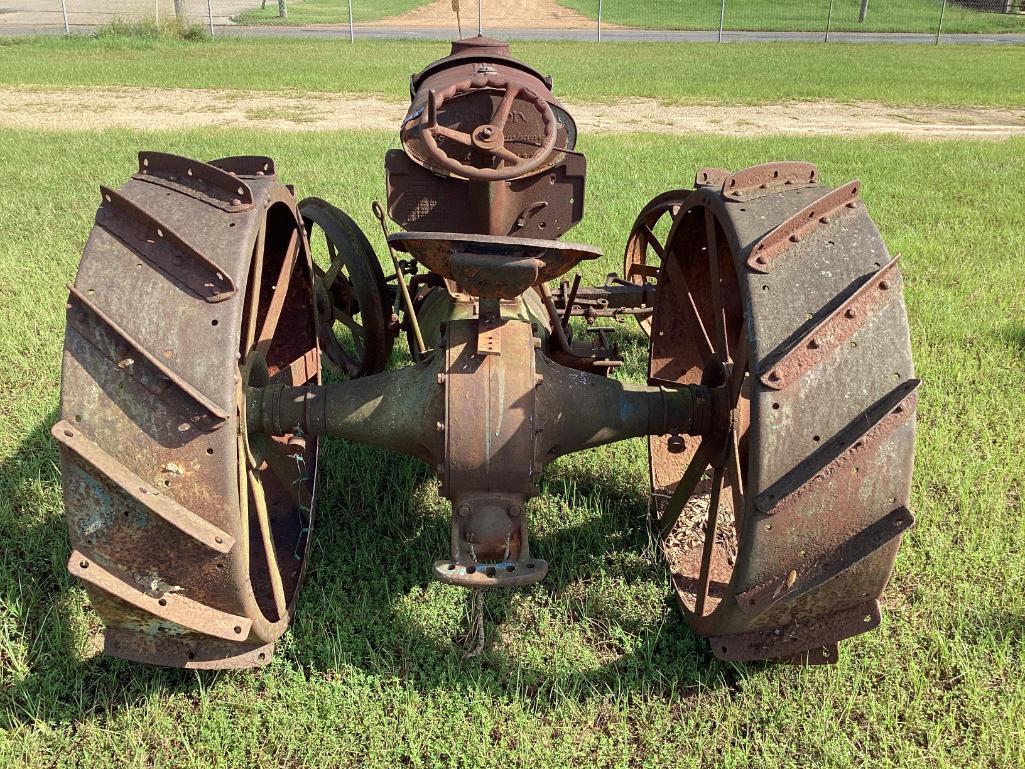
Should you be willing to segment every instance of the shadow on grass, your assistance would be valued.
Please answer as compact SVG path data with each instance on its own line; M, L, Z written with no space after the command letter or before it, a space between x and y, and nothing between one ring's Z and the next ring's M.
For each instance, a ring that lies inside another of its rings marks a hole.
M599 692L652 695L729 684L735 669L715 662L703 641L694 636L669 601L667 572L653 553L644 525L645 497L640 489L612 483L587 460L558 469L542 497L548 503L533 547L536 555L553 563L547 580L522 592L498 591L485 595L485 647L479 656L467 660L460 636L467 628L467 592L430 581L432 561L448 554L449 513L427 468L414 460L335 440L323 448L317 521L309 571L292 629L281 640L276 658L265 671L224 673L158 669L99 655L101 625L65 568L69 545L61 509L57 451L48 431L57 414L23 439L20 450L0 467L0 533L5 543L0 562L0 602L11 614L3 633L0 721L6 729L35 722L67 724L137 706L153 696L168 693L195 696L219 682L301 668L308 678L359 671L385 681L397 679L422 691L481 692L499 698L526 696L539 709L567 698L585 700ZM567 526L559 518L577 503L588 510ZM642 592L640 610L630 591Z
M1015 350L1018 354L1025 354L1025 321L1019 321L1015 320L1010 322L1006 325L997 331L997 337Z

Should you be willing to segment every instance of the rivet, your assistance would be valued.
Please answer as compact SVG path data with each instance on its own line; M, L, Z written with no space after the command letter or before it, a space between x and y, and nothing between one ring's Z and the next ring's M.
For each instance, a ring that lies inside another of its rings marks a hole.
M800 242L801 239L799 234L795 233L790 236L790 241L795 243Z
M443 422L439 421L436 424L436 431L439 433L443 433L445 430L445 425Z
M829 224L831 220L829 216L823 216L819 218L819 222L822 224Z
M470 507L467 505L461 505L458 509L458 515L462 518L466 518L470 513Z
M818 349L820 346L820 341L816 338L812 338L809 343L809 347L812 349Z
M758 256L756 259L756 263L761 264L763 265L767 263L767 261L766 257L762 256Z
M774 382L778 382L780 379L780 374L775 370L770 372L768 377L770 381Z
M885 290L889 289L889 282L884 280L879 283L879 287L881 290Z
M857 315L857 310L854 308L850 308L846 310L845 315L848 319L854 319Z
M522 514L522 509L518 506L512 506L509 510L509 515L512 517L518 517Z

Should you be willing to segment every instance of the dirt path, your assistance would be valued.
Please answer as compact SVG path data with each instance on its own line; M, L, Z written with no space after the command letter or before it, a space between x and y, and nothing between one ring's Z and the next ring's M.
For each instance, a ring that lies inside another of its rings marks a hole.
M487 0L483 8L486 30L520 28L577 29L594 29L596 22L573 10L560 5L552 0ZM456 25L456 15L452 7L452 0L437 0L429 4L416 8L404 14L374 22L374 26L385 27L447 27ZM477 27L477 0L460 0L463 34L475 34Z
M64 131L128 128L138 130L173 130L217 126L290 131L365 130L397 131L406 104L374 97L339 94L299 94L188 89L112 88L44 89L0 86L0 128ZM786 103L758 106L668 106L654 100L638 99L601 104L568 104L582 133L652 132L677 134L709 133L727 136L750 136L775 134L855 136L885 133L916 139L953 138L1001 139L1014 135L1025 135L1025 109L951 109L889 106L873 103Z

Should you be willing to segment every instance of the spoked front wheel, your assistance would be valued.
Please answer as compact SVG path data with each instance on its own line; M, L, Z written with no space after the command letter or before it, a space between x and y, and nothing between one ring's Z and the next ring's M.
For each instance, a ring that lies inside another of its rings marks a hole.
M321 344L328 363L336 371L352 379L382 372L389 362L394 336L391 329L391 308L384 274L371 245L356 223L341 210L319 198L306 198L300 204L300 210L313 254Z
M908 505L913 456L916 391L900 274L858 196L858 181L833 190L818 183L816 171L807 164L780 163L715 175L714 183L699 184L674 215L659 272L648 370L651 382L702 384L718 390L726 403L711 434L698 438L654 436L649 440L654 521L673 574L673 586L688 621L699 634L710 637L714 655L727 660L794 658L809 662L835 662L838 641L875 627L880 619L878 599L889 578L902 534L914 523Z

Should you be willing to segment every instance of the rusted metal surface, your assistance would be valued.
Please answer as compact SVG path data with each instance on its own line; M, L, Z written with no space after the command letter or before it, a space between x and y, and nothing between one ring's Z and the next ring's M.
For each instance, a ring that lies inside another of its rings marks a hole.
M72 553L69 565L107 626L106 652L146 663L202 668L263 666L294 611L312 531L319 439L334 437L405 453L430 465L453 509L449 553L432 566L435 579L473 589L525 586L543 579L555 554L530 552L528 505L545 467L560 456L637 436L649 438L654 523L685 618L723 660L781 659L813 664L836 662L838 641L878 625L878 603L903 535L914 523L909 504L916 398L900 275L851 184L830 192L811 163L773 163L742 170L700 169L693 190L670 190L642 208L626 243L625 274L594 287L564 276L581 262L602 256L598 248L556 240L582 218L586 162L574 149L577 128L543 76L512 58L504 43L481 38L454 43L451 55L414 76L400 151L387 155L388 215L408 232L390 234L381 205L372 204L389 248L394 274L386 279L369 241L347 214L317 197L298 203L267 157L231 157L205 163L162 153L141 153L139 174L104 197L68 303L61 418L57 425ZM637 317L650 337L648 383L635 385L607 376L621 362L612 329L592 326L598 318ZM414 365L388 370L392 339L405 328ZM344 378L324 385L319 370L325 356Z
M716 444L709 437L650 439L655 514L670 524L664 542L680 604L697 632L710 637L716 656L730 660L782 659L811 664L836 662L836 642L879 624L875 600L888 580L902 535L914 522L908 504L917 380L913 379L899 276L863 207L847 209L851 187L834 194L810 182L813 167L769 165L729 176L719 189L712 178L681 206L663 251L652 327L651 382L713 382L718 359L726 362L729 389L743 395L732 413L738 439L719 461L738 481L728 494L716 475ZM822 237L810 237L766 274L748 270L749 260L773 223L804 222L825 198L839 200L846 214L812 221ZM739 194L726 194L732 179ZM741 361L754 373L741 376ZM724 338L731 354L720 355Z
M102 204L96 215L97 223L134 250L139 256L174 279L180 281L209 302L223 301L235 292L235 283L225 270L190 244L185 239L126 196L114 190L101 186Z
M52 434L63 446L77 455L78 459L122 489L135 502L140 504L151 514L160 518L188 537L218 553L229 553L235 544L235 538L222 529L201 518L162 493L158 488L131 472L115 459L87 439L80 436L70 423L61 420L53 427Z
M868 279L823 320L799 339L779 357L768 360L760 379L764 385L775 390L782 390L814 367L820 365L846 343L868 322L874 317L875 313L884 303L900 297L903 285L901 274L896 268L897 256Z
M841 640L875 629L880 624L881 618L878 601L871 601L854 608L820 616L795 619L780 627L756 630L741 634L710 637L710 643L713 653L720 659L732 661L751 661L776 658L786 658L808 654L812 651L824 651L827 657L825 662L836 662L836 657L831 645Z
M582 154L565 151L561 161L546 171L501 183L467 183L459 179L439 177L411 160L402 150L391 150L386 155L385 165L388 193L388 215L402 228L416 231L473 233L528 238L559 238L583 219L586 169L586 160Z
M857 208L860 182L855 180L839 188L829 191L823 197L802 209L777 226L762 239L753 249L747 261L748 267L758 272L768 273L777 261L785 256L813 232L822 226L830 224L835 217L843 213L850 212Z
M62 387L62 418L54 433L60 444L66 510L73 549L70 570L84 581L93 606L107 626L106 652L134 660L188 667L232 667L264 664L289 617L265 615L267 582L259 543L241 512L238 479L238 374L234 365L249 326L265 328L266 372L285 372L296 385L319 380L310 272L305 247L287 249L299 229L293 196L276 182L268 159L230 159L224 165L249 177L245 183L254 201L247 211L229 211L211 199L212 180L237 179L207 164L143 153L144 167L160 175L185 168L177 179L133 179L118 190L107 190L69 299ZM304 469L280 478L265 463L267 497L284 512L299 504L311 510L317 454L315 437L300 456ZM274 535L293 598L303 566L306 535L297 529L301 516L309 527L310 513L281 516ZM261 309L252 311L253 274L264 267L274 275L262 282ZM278 304L281 335L267 329L267 307ZM272 288L281 275L291 275L287 297ZM269 446L260 443L257 453L281 469ZM287 268L280 261L290 253L300 263Z
M557 278L584 260L598 259L602 254L601 250L587 245L557 241L446 233L411 233L394 233L388 240L395 248L411 254L417 261L442 277L454 280L461 289L472 295L487 298L513 299L534 286Z
M405 151L413 161L443 175L453 173L463 177L494 180L519 176L529 172L546 170L561 160L559 150L573 150L576 138L576 127L569 114L552 94L550 84L535 71L510 57L506 45L484 38L472 38L453 45L453 55L435 63L412 79L411 105L403 122L401 136ZM474 138L480 129L490 127L494 130L491 139L465 142L445 137L433 151L426 142L433 140L422 132L434 122L429 112L432 92L436 99L436 122L442 131ZM494 169L498 156L492 153L497 147L513 156L538 160L531 169ZM495 128L500 128L502 142L491 146ZM503 98L514 92L514 100L503 108Z
M799 162L780 162L753 166L729 175L723 180L721 190L724 198L738 201L751 200L792 189L810 186L818 182L818 172L815 164Z
M869 458L879 454L881 445L897 429L909 423L915 416L919 380L910 380L897 387L892 393L857 416L851 423L809 454L804 460L754 499L755 508L762 513L772 515L789 512L801 503L803 497L815 493L828 484L832 495L839 499L850 498L864 481L860 477L860 465L869 464ZM838 484L848 484L850 488L837 488Z
M220 167L171 154L155 152L140 152L139 157L139 170L134 178L163 186L176 192L202 201L228 212L235 213L249 210L254 204L252 191L248 185Z

